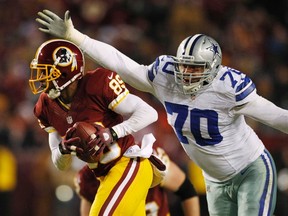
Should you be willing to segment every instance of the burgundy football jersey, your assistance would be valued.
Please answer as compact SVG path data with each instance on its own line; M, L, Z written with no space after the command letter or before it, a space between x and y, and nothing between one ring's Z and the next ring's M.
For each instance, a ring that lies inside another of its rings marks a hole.
M79 195L87 200L92 203L94 199L97 192L99 186L99 182L92 171L87 167L89 166L84 166L78 173L76 177L76 190ZM146 215L149 216L153 215L162 216L167 216L169 213L168 201L167 196L164 189L160 186L159 185L155 187L150 189L149 188L148 194L146 200Z
M110 108L116 105L121 97L125 97L129 92L118 74L109 70L101 68L96 69L96 70L88 72L79 82L77 91L70 106L66 105L59 98L53 99L55 100L50 99L46 93L41 94L35 106L34 111L35 116L38 118L40 125L43 129L47 129L51 126L57 130L61 136L64 136L68 128L72 126L76 122L81 121L101 123L104 127L111 127L122 122L124 118L107 107L111 106ZM121 157L128 148L132 145L134 145L134 140L133 136L129 135L122 138L118 139L116 143L104 149L104 156L98 164L98 166L94 171L97 176L105 175L109 170ZM113 152L109 150L113 148Z

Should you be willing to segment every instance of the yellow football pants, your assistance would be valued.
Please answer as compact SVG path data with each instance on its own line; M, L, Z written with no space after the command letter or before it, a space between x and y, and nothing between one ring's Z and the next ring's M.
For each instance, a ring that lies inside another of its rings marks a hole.
M111 169L106 176L100 178L100 185L97 192L96 196L91 208L89 216L135 216L145 216L145 202L147 194L152 182L153 174L152 168L150 163L148 159L140 158L133 158L122 157Z

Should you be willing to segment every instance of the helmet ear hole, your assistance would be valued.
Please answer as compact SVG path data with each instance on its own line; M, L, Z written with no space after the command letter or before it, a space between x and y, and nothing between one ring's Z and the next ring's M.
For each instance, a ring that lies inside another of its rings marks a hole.
M60 77L64 79L65 78L67 77L67 73L66 72L62 72Z

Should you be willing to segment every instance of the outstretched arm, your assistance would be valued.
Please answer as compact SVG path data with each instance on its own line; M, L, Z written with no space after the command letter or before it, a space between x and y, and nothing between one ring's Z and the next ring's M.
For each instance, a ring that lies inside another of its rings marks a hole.
M96 40L86 36L83 42L81 43L80 47L83 51L86 54L95 61L104 67L109 69L118 73L124 81L136 89L141 90L139 91L149 92L153 94L153 89L151 83L148 78L148 66L142 65L139 64L110 45Z
M288 110L283 109L277 106L268 100L260 96L259 95L256 99L240 107L236 107L234 110L236 115L237 114L242 114L252 118L262 123L288 134Z
M142 91L153 93L153 89L147 75L148 70L148 66L141 65L136 62L119 51L113 47L105 43L92 39L75 29L72 22L69 11L66 11L63 21L59 16L48 10L44 10L38 13L39 17L35 20L43 26L38 29L41 31L47 33L60 38L66 39L73 42L77 45L90 57L99 64L106 68L114 71L118 73L126 83L139 90Z

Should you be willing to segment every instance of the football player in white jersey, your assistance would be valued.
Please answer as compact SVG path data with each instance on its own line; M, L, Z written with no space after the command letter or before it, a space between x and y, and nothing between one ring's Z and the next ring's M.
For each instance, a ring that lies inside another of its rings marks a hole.
M221 65L222 55L219 44L211 37L201 34L188 37L182 41L178 48L176 57L166 55L160 56L149 66L139 64L109 45L91 38L75 29L72 22L68 10L65 14L64 20L49 10L44 10L36 20L41 24L40 30L58 37L67 39L77 44L89 56L104 67L118 72L127 83L139 90L151 93L163 104L167 113L168 122L173 128L187 155L202 168L205 179L209 212L211 216L244 216L273 215L276 201L276 171L272 157L251 127L246 124L244 117L250 117L288 134L288 111L280 108L257 94L253 81L243 73L234 69Z

